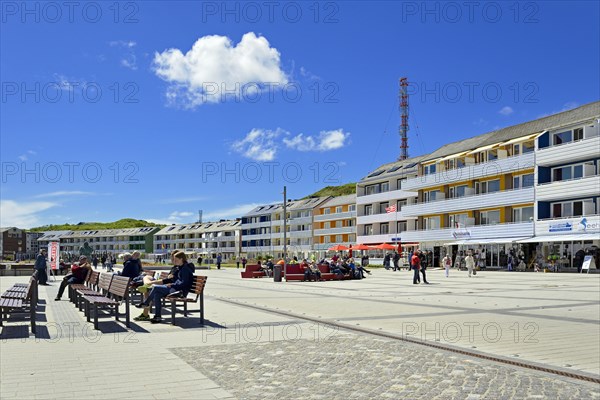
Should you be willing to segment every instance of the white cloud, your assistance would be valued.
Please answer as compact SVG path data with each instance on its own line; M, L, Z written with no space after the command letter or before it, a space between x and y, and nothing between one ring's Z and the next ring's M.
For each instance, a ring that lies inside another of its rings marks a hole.
M284 138L283 141L287 147L301 151L326 151L338 149L344 147L347 143L350 133L345 133L342 128L337 130L325 131L321 131L317 137L307 135L299 134L290 139Z
M247 158L258 161L272 161L275 157L279 145L274 140L283 134L289 134L280 128L278 128L274 131L255 128L250 132L248 133L244 139L236 141L231 145L231 149L241 154Z
M513 108L512 108L509 106L505 106L497 112L500 114L506 116L513 114L514 112Z
M194 216L198 215L194 212L186 211L174 211L166 218L155 218L145 219L148 221L154 223L167 225L176 224L188 223L193 222L197 220Z
M71 97L72 96L77 93L82 93L84 90L88 94L90 98L94 98L97 94L97 89L95 84L90 84L87 80L78 78L70 77L63 74L59 74L55 73L53 76L54 78L54 82L58 87L61 90L71 93Z
M75 196L85 196L98 195L98 194L93 192L77 191L57 191L53 192L45 193L34 196L34 198L43 198L54 197Z
M131 41L118 40L114 41L110 41L109 44L112 47L117 47L132 48L136 46L138 44L134 41Z
M22 161L27 161L28 159L29 158L25 155L22 155L18 156L19 160Z
M125 67L135 71L136 70L138 69L137 64L137 58L135 54L130 54L125 57L126 58L121 59L120 64Z
M196 202L205 201L209 198L205 197L183 197L181 198L172 198L164 199L159 201L160 204L174 204L181 203Z
M176 48L167 49L161 53L156 52L154 56L154 66L156 75L168 83L167 99L170 104L180 105L186 108L194 108L203 104L221 102L234 92L237 99L252 93L269 89L264 85L282 85L288 83L288 78L281 68L279 51L271 46L266 38L251 32L244 34L238 45L233 45L231 39L225 36L211 35L199 38L185 55L181 50Z
M30 228L41 224L38 214L51 208L58 206L58 204L50 202L31 202L21 203L11 200L0 200L0 226L5 227L15 226L21 228Z

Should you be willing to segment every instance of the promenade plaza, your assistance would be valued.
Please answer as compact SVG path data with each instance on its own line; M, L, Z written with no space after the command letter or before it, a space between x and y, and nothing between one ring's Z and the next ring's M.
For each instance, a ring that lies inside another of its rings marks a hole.
M600 369L600 325L600 274L556 274L483 271L468 279L466 272L451 270L449 279L439 270L429 271L430 285L412 285L411 273L375 269L368 279L352 281L278 283L268 279L241 279L238 269L200 271L207 276L205 326L199 326L198 313L179 319L179 326L133 322L129 330L109 317L101 319L99 333L69 301L53 302L58 283L40 288L37 335L29 334L27 319L11 318L2 330L0 392L2 399L72 398L77 399L260 398L404 398L471 399L600 398L597 380ZM432 344L555 370L591 378L594 382L578 379L428 346ZM24 278L1 277L1 290Z

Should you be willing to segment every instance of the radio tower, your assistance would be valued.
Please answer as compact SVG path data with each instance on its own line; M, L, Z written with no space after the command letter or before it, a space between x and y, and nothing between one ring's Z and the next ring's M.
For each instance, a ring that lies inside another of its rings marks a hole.
M405 76L399 80L400 89L399 92L400 101L401 121L399 129L401 140L400 150L400 155L398 160L404 160L408 158L408 138L407 136L409 127L408 126L409 109L407 88L408 84L407 78Z

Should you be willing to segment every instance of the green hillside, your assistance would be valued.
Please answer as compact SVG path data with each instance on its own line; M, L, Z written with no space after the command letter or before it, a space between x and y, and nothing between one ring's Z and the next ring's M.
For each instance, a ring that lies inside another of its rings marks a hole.
M30 230L35 231L47 231L70 230L76 231L85 230L115 229L121 229L143 227L164 227L165 225L156 224L142 220L127 218L112 222L105 223L97 222L81 222L77 224L72 224L50 225L37 227Z
M328 186L312 194L303 198L305 199L319 197L324 197L328 196L337 197L346 195L355 194L356 192L356 183L350 183L339 186Z

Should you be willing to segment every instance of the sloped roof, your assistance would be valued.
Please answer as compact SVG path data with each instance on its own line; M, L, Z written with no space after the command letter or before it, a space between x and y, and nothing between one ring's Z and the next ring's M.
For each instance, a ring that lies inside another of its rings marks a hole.
M473 137L444 145L428 155L421 161L428 161L466 151L474 150L479 147L506 141L556 128L576 122L588 120L600 116L600 101L597 101L566 111L551 115L531 121L507 127Z

